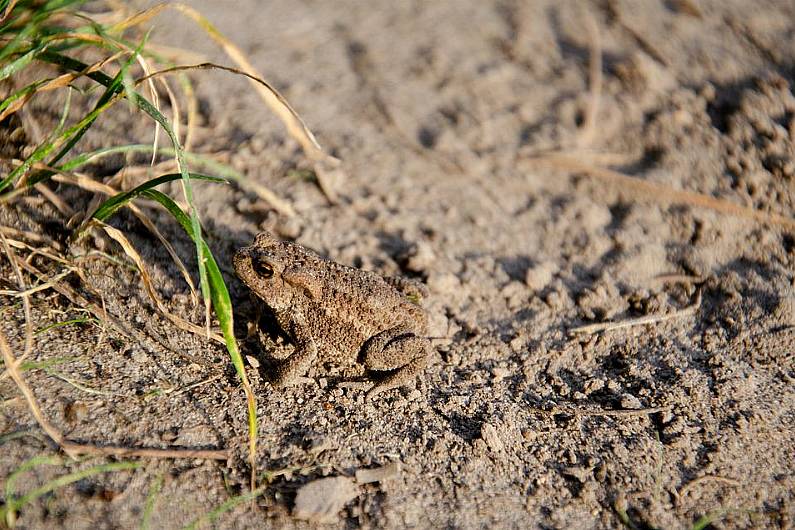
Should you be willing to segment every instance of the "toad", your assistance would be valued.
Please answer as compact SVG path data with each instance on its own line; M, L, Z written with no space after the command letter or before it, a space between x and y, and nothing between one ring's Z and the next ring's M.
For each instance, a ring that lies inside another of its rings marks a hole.
M431 346L427 333L428 317L418 300L428 293L423 284L406 278L387 276L346 266L323 258L299 244L279 240L268 232L258 234L252 245L240 249L234 256L234 267L237 275L263 303L295 346L295 351L280 364L272 382L278 388L300 381L313 364L328 361L338 363L357 362L363 365L373 383L347 383L349 387L365 386L370 387L365 396L368 401L381 392L410 384L425 366Z

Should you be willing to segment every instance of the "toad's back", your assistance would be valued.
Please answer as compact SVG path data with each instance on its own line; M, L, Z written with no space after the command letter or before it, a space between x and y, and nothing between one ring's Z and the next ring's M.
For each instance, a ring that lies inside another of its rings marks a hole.
M303 270L310 272L321 288L314 296L306 296L295 306L288 311L280 311L278 317L286 330L297 324L293 314L296 309L301 311L306 330L316 343L322 357L336 360L355 359L362 346L367 340L381 332L399 327L418 335L425 335L427 331L427 317L423 309L412 301L403 293L378 274L353 268L331 261L326 260L308 252L302 247L286 243L285 251L290 254L290 261Z

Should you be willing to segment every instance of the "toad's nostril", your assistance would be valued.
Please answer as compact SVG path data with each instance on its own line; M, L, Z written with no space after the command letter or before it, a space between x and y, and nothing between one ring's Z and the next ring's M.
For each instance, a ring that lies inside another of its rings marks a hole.
M240 249L233 257L233 265L236 271L239 271L243 268L248 264L250 264L250 257L244 249Z

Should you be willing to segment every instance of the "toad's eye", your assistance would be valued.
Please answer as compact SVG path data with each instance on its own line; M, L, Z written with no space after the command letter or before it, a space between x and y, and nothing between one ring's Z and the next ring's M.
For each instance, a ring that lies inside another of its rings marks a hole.
M259 276L263 278L271 278L274 272L272 267L269 263L262 259L253 258L252 263L252 267L255 273Z

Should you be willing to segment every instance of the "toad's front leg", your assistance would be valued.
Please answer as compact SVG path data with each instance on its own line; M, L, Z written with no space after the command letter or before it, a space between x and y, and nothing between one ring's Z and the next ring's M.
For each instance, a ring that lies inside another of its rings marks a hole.
M425 337L416 336L412 329L405 327L396 327L378 334L369 339L362 348L361 358L367 370L376 372L387 371L393 371L389 375L377 382L366 394L366 400L370 400L378 394L386 390L403 386L411 383L424 367L431 349L430 341Z
M278 366L275 377L272 381L273 386L279 388L304 382L308 379L303 377L318 357L318 351L317 346L314 340L307 330L308 329L301 315L296 315L293 319L291 327L291 335L295 344L295 351Z

